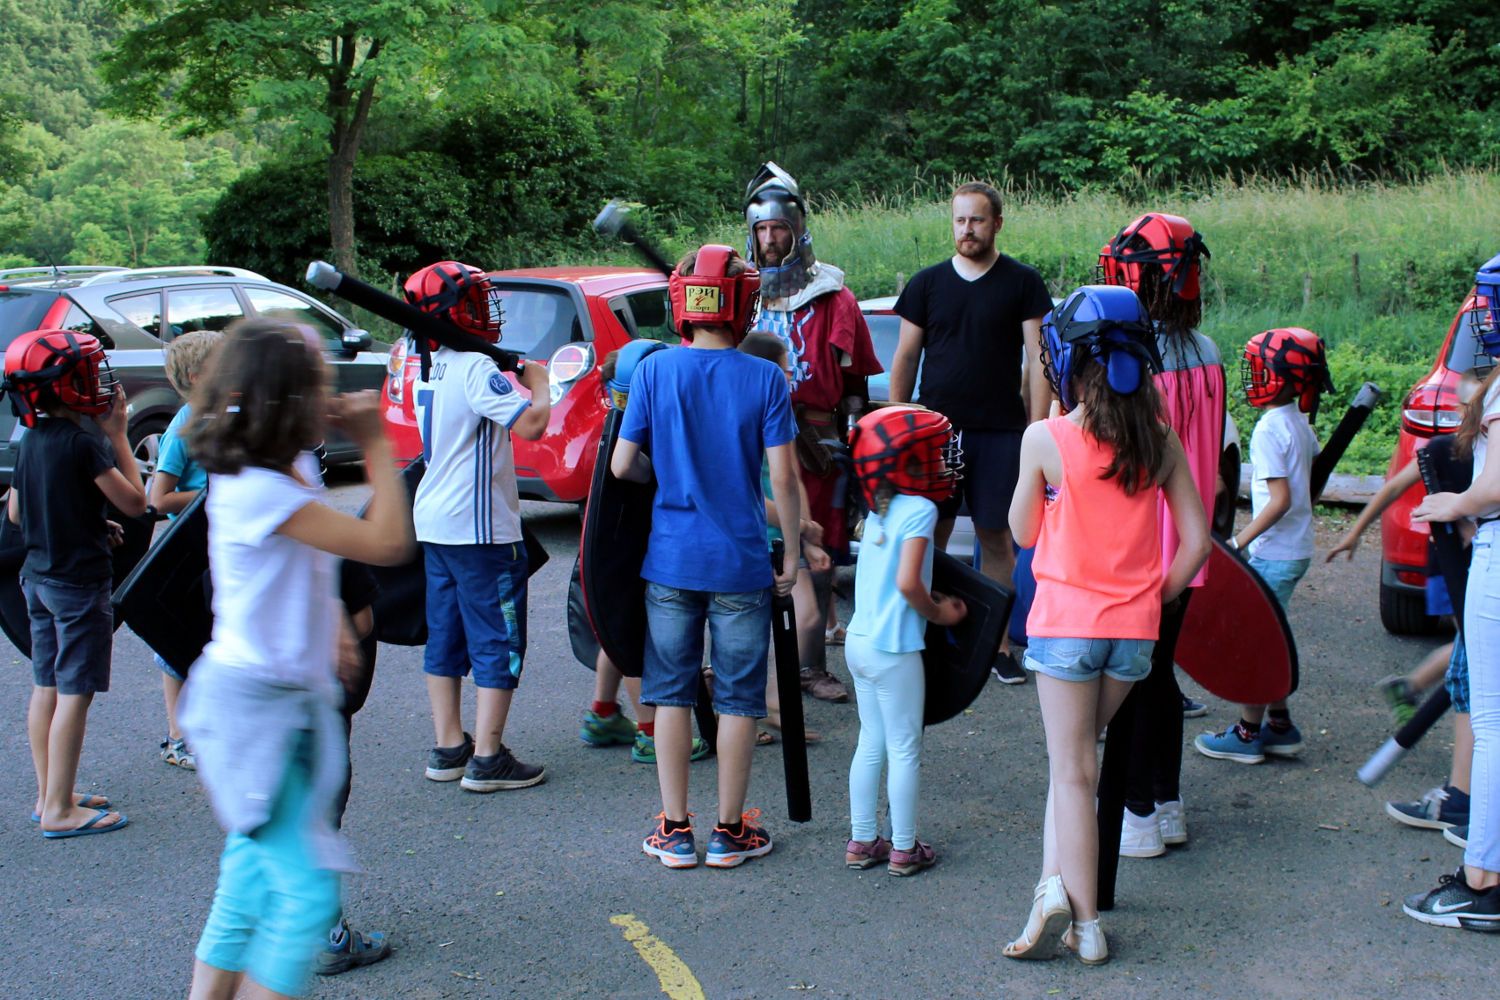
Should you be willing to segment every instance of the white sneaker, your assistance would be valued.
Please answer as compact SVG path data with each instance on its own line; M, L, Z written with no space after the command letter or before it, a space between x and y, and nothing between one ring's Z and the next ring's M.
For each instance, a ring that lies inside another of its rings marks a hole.
M1158 822L1161 840L1165 845L1178 846L1186 843L1188 839L1185 817L1181 800L1157 804L1155 810Z
M1166 853L1162 832L1162 828L1156 810L1149 817L1137 817L1126 808L1121 828L1121 838L1119 851L1120 857L1141 858L1157 857Z

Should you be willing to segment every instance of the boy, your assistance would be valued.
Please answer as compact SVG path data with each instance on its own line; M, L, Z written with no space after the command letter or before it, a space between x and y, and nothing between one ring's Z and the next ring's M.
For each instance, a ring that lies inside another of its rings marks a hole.
M1283 328L1260 333L1247 343L1242 357L1242 379L1250 404L1265 409L1251 437L1252 521L1228 540L1229 547L1249 551L1249 565L1266 581L1285 610L1295 586L1308 569L1314 550L1314 526L1310 485L1311 466L1320 448L1306 414L1315 413L1319 393L1333 391L1323 341L1315 334L1302 328ZM1205 733L1195 737L1194 746L1207 757L1250 764L1261 763L1266 756L1295 757L1302 748L1301 733L1291 720L1285 699L1270 706L1260 705L1242 706L1241 721L1218 734Z
M437 742L429 755L426 777L435 781L461 780L463 790L482 793L533 786L545 780L544 768L516 760L502 740L525 649L527 567L510 435L536 441L545 431L551 414L546 367L527 362L519 379L531 398L525 398L487 356L437 346L415 396L427 470L416 493L413 512L416 535L424 550L427 581L426 608L429 636L423 661ZM404 285L409 302L493 343L501 338L501 309L497 291L477 268L445 260L414 273ZM472 670L478 693L474 737L463 731L460 709L461 681Z
M111 547L121 538L121 526L106 520L106 499L127 516L139 517L147 507L138 467L126 437L127 406L124 391L117 386L99 341L90 335L60 330L40 330L18 336L5 352L5 388L24 427L8 508L9 521L20 526L27 550L21 574L31 624L34 685L26 723L39 787L35 816L48 840L103 833L123 828L129 821L100 796L81 796L73 790L93 694L108 691L113 632ZM84 414L96 418L103 437L81 425Z
M166 351L165 374L174 391L185 401L160 437L156 472L150 482L149 501L157 511L173 519L190 505L207 483L207 473L190 457L183 432L191 413L191 406L186 404L192 385L211 351L223 335L217 331L204 330L184 334L172 340ZM163 674L163 690L168 729L167 737L161 744L161 758L165 763L196 771L195 760L182 735L177 720L177 704L185 677L158 655L153 658Z
M766 517L759 486L762 460L767 457L781 524L799 524L801 513L792 443L796 435L785 377L774 365L734 350L745 333L760 278L727 246L707 245L682 260L668 285L678 330L686 348L653 353L636 368L611 470L618 478L657 482L649 547L640 575L648 582L646 604L648 635L642 683L642 701L656 706L657 767L664 811L641 848L670 868L690 868L699 863L687 808L691 719L702 664L704 623L711 629L714 655L714 707L718 714L719 816L704 860L712 867L733 867L773 849L770 834L755 824L759 810L743 811L758 718L764 717L771 588L787 595L797 578L798 552L790 547L773 576L766 550Z

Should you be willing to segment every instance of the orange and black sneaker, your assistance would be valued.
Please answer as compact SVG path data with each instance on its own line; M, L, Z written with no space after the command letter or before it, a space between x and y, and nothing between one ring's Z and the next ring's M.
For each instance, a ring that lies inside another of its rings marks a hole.
M765 829L756 825L760 815L760 809L751 809L742 815L738 834L721 824L716 826L712 832L705 859L707 866L726 868L738 866L748 859L767 855L773 848L772 838Z
M695 842L690 823L693 814L689 813L689 826L667 833L667 818L664 812L657 815L658 822L642 844L643 853L656 857L664 866L671 868L691 868L698 864Z

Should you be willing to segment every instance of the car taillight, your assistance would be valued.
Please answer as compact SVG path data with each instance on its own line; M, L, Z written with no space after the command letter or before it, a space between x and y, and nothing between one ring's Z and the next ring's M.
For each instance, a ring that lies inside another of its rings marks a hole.
M401 337L392 347L388 356L386 394L391 403L402 405L404 398L404 374L408 348L407 338Z
M1421 384L1411 392L1403 405L1402 416L1403 427L1409 432L1421 437L1430 437L1455 430L1462 421L1462 412L1455 391L1446 384Z
M1397 570L1396 575L1397 579L1402 583L1412 586L1419 587L1425 587L1427 576L1421 571Z
M548 361L549 396L551 404L555 405L573 383L594 367L594 352L591 344L583 343L569 343L558 349Z

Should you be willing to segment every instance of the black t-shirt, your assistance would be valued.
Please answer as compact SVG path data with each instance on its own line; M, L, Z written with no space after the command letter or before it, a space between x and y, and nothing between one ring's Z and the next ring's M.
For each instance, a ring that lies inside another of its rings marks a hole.
M989 271L971 282L959 276L951 260L920 270L905 287L895 306L896 313L924 330L924 355L919 393L921 403L947 416L958 428L1022 430L1027 422L1021 384L1021 363L1025 348L1022 323L1045 315L1052 307L1051 298L1038 271L1001 253Z
M21 573L25 578L76 584L91 584L112 579L112 561L106 525L106 500L93 480L116 464L113 449L102 435L64 418L42 418L21 438L14 477L20 508L21 529L27 552Z

